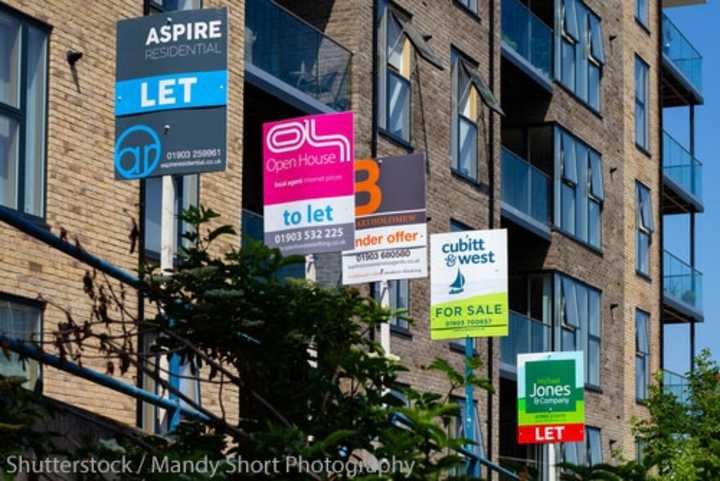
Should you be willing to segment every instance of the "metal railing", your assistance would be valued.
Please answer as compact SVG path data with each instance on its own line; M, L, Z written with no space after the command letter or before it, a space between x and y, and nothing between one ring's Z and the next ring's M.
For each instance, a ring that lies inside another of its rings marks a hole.
M548 224L550 220L550 202L551 182L549 176L503 146L502 151L502 200L516 209L543 224Z
M553 49L553 30L518 0L502 0L502 39L504 43L518 53L535 67L550 78L551 74Z
M665 174L689 193L698 199L702 199L702 162L692 156L690 152L668 133L669 132L663 131L663 170Z
M550 345L550 327L540 321L532 319L526 316L510 310L509 317L509 335L501 338L501 361L505 364L512 366L516 366L517 362L517 355L526 353L537 352L543 352L549 349Z
M702 273L672 254L664 250L663 269L663 285L664 293L681 302L698 310L702 310Z
M684 376L668 370L663 370L663 391L667 394L673 394L680 402L685 403L687 402L689 394L689 387L687 378Z
M245 43L245 61L300 91L338 111L347 110L349 106L349 86L351 59L351 52L316 28L284 8L269 0L248 0L246 4Z
M703 59L701 55L678 28L669 18L666 14L663 14L662 26L663 34L663 54L669 59L694 87L697 91L702 93L702 69Z

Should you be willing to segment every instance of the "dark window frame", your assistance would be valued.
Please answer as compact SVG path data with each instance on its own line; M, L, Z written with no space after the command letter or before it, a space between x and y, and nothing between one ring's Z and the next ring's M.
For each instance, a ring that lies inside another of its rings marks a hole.
M647 30L649 29L649 18L650 2L647 0L635 0L635 18L639 24ZM644 5L644 19L642 13L642 5Z
M650 188L638 180L636 180L636 187L635 191L636 199L636 236L635 263L636 273L641 276L648 278L651 276L651 251L653 242L654 226L654 212L652 208L652 192ZM648 213L651 217L649 220L644 218L643 210L645 205L643 203L643 193L645 193L648 204ZM641 253L641 240L647 238L647 248L644 253ZM648 270L643 270L643 261ZM645 256L641 260L641 254Z
M452 85L451 92L451 135L455 135L450 144L451 172L476 184L480 182L480 157L479 153L480 147L480 130L477 119L470 119L461 112L460 103L464 97L460 91L460 78L459 69L465 69L468 77L467 93L469 97L471 89L475 88L472 81L471 73L466 70L465 63L477 67L477 62L452 45L451 50L451 67L450 72ZM475 166L474 173L467 174L460 169L461 155L461 127L464 122L474 129L475 139L474 154ZM475 107L479 114L481 108L480 101L480 95L478 91Z
M42 343L44 332L45 318L46 302L36 299L32 299L4 292L0 292L0 303L7 302L39 310L39 329L37 333L38 338ZM25 362L37 362L38 376L36 382L42 387L43 383L44 367L42 362L30 360L26 360ZM0 352L0 356L4 357L4 353ZM31 387L35 390L35 385Z
M554 291L556 308L554 316L555 334L559 351L575 350L584 352L585 360L585 388L596 391L600 390L603 382L602 371L603 347L603 291L565 273L559 271L555 273ZM578 317L574 325L566 319L565 309L567 305L563 302L566 296L565 289L566 285L571 288L575 296L574 304ZM597 384L590 381L590 346L594 341L597 345ZM599 309L598 328L597 334L592 332L591 296L596 295ZM577 293L577 286L587 290L585 302L586 313L581 316ZM574 345L570 350L564 345L563 338L564 332L571 332L574 336ZM583 316L586 322L583 326Z
M560 125L555 123L553 137L555 144L554 148L555 184L554 188L556 192L554 196L558 208L554 209L553 222L558 231L592 250L602 254L604 238L603 219L605 199L604 186L604 164L602 154L587 143ZM564 199L566 192L570 192L573 207L572 218L568 217L568 221L572 221L572 228L566 225L565 220L568 206ZM586 163L582 171L578 169L578 144L584 150ZM593 205L597 207L598 215L597 224L595 227L591 214ZM577 221L584 217L584 238ZM592 242L593 227L597 228L597 245ZM580 208L584 208L584 214L579 213ZM566 143L573 146L569 149Z
M17 152L18 160L16 178L16 207L4 206L37 223L44 224L47 213L47 179L49 123L50 61L50 46L52 26L5 5L0 5L0 12L16 20L20 27L20 51L18 79L19 94L17 107L0 102L0 116L8 118L18 124L18 143ZM26 151L28 124L27 106L28 66L28 53L27 49L30 26L42 31L45 35L45 74L44 85L45 89L43 105L44 113L43 125L42 166L42 186L41 216L25 212L25 204L27 160Z
M648 312L638 308L635 312L635 343L636 347L635 360L635 389L636 401L641 403L647 401L650 383L650 366L651 354L650 343L651 321L651 316ZM640 396L638 390L639 377L638 363L642 363L644 372L643 381L643 391ZM646 346L641 346L640 318L643 318L645 331L644 336Z
M648 107L650 94L649 90L650 84L650 65L639 55L635 53L635 73L634 77L635 85L634 93L635 101L635 123L634 128L635 145L646 153L650 153L650 138L649 111ZM643 117L644 139L638 139L638 132L637 128L638 116L638 109L643 108ZM643 90L645 99L641 100L638 95L638 87L637 83L638 79L639 68L643 68L643 75L644 81Z

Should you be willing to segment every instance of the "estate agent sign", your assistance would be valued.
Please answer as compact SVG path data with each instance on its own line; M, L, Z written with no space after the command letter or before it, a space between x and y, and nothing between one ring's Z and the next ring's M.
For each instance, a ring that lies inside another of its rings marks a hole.
M343 112L302 117L263 124L264 241L267 246L279 248L285 255L297 255L347 250L353 247L355 226L354 159L353 113Z
M116 138L114 160L116 178L126 180L175 174L188 174L224 170L226 163L226 112L228 84L227 62L228 36L227 9L200 9L123 20L117 23L116 87L115 92Z
M517 363L518 387L518 444L537 444L567 442L579 442L584 440L584 373L582 352L555 352L547 353L519 354Z
M508 281L507 230L463 231L431 235L431 338L439 340L472 337L504 336L508 334Z
M427 241L425 174L425 158L423 154L414 154L405 156L358 160L355 164L356 192L356 234L354 250L342 252L343 284L352 284L414 278L423 278L427 276Z

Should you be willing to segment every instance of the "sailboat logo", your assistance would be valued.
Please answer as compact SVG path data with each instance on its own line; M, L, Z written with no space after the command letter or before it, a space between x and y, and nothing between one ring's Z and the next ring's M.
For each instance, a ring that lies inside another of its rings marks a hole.
M461 272L459 268L457 274L457 275L454 281L450 284L449 294L458 294L464 292L464 286L466 282L465 276Z

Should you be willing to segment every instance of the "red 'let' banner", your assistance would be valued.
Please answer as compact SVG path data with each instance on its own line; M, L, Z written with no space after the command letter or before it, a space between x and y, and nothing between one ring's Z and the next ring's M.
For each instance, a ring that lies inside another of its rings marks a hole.
M562 424L560 425L540 425L518 426L518 444L544 444L566 442L580 442L584 440L584 424Z

